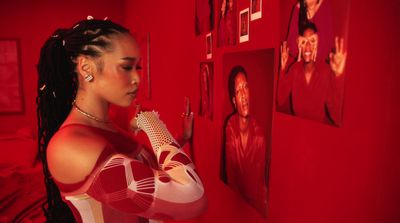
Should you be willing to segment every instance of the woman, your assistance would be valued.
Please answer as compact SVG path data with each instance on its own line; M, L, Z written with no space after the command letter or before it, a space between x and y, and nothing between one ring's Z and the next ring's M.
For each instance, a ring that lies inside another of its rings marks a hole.
M324 60L328 60L329 54L334 46L333 23L333 16L332 11L331 4L329 0L299 0L293 7L287 33L286 39L288 46L290 50L289 54L294 60L298 61L300 60L299 53L300 46L296 42L297 38L300 33L304 32L304 25L310 22L314 23L318 28L319 37L320 43L318 48L317 53L314 59L315 61L317 55Z
M179 147L165 126L158 118L158 114L154 112L141 112L130 122L132 129L146 134L150 143L149 150L145 149L139 145L133 136L133 132L127 132L118 127L109 120L108 111L110 104L126 107L135 99L139 88L140 79L138 74L140 55L138 45L127 29L108 20L96 20L91 18L78 23L69 29L57 29L42 47L38 67L39 78L38 83L37 109L39 128L39 149L42 160L48 197L47 204L44 208L47 222L146 222L150 219L181 219L194 217L203 212L206 206L206 200L203 187L191 161Z
M329 65L320 60L315 60L315 55L318 48L319 38L316 25L312 23L306 23L302 32L298 37L297 41L300 47L299 51L301 62L295 63L289 70L288 65L288 61L290 49L285 41L281 47L281 68L279 76L277 103L277 110L297 116L329 124L337 126L341 126L342 120L342 112L343 104L345 67L347 55L347 51L344 46L344 38L335 37L335 53L331 53L329 57L330 61Z

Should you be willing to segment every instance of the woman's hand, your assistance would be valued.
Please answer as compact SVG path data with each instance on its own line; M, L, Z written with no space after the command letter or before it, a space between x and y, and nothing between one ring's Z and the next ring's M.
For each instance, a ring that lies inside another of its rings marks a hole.
M182 115L183 134L183 140L186 141L190 139L191 139L193 131L193 112L191 112L190 106L190 102L188 97L185 98L185 103L184 108L185 112Z
M133 118L130 120L129 125L131 130L135 133L137 133L139 130L137 123L137 119L136 118L138 114L141 110L141 106L138 104L136 104L136 108Z
M281 56L280 60L281 64L281 71L284 71L286 67L289 55L289 49L287 45L287 41L284 41L281 46L280 49Z
M346 50L344 48L344 39L342 38L336 37L335 40L335 50L334 54L332 51L330 54L330 66L333 72L335 73L336 77L338 77L342 75L344 71L346 62L347 54Z

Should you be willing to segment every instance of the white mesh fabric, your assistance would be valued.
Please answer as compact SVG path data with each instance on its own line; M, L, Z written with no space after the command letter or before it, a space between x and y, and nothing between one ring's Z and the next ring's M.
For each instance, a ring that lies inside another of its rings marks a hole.
M158 154L158 151L160 147L164 145L173 143L177 144L177 143L166 127L164 123L159 119L159 114L153 111L145 111L139 113L136 118L137 120L137 124L138 128L144 131L147 135L149 139L155 154Z

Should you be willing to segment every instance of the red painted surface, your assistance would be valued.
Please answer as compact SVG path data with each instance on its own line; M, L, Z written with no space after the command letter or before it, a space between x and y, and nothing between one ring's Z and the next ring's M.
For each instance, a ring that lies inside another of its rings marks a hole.
M287 1L264 0L262 7L263 19L250 22L250 41L233 47L213 48L214 74L214 121L195 116L194 148L195 160L209 199L208 211L197 219L188 222L266 222L281 223L304 222L312 223L329 222L370 223L374 222L395 223L400 222L400 145L399 116L400 76L396 68L399 46L400 5L394 0L374 4L363 1L352 1L350 9L346 74L343 127L339 128L290 116L273 111L268 219L264 219L219 180L219 163L223 118L223 94L221 90L225 87L222 76L222 57L224 53L266 48L275 48L277 68L279 45L282 35L280 28L289 9L283 7ZM183 111L184 96L190 96L193 111L198 111L200 89L198 82L199 63L206 60L205 35L195 36L194 23L195 1L120 1L114 4L103 1L69 1L66 5L52 1L9 1L0 3L0 38L16 37L21 39L22 66L26 113L22 115L0 115L0 132L11 132L25 125L35 125L36 64L40 47L53 30L60 25L67 26L91 13L95 18L107 16L118 22L123 21L132 31L150 32L151 74L152 100L144 103L155 106L171 130L177 131L181 128L180 115ZM249 6L249 1L239 1L238 11ZM213 45L216 46L216 28L213 32Z

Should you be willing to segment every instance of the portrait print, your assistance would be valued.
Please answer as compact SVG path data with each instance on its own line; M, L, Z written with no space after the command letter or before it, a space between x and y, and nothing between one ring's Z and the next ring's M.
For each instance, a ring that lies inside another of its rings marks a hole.
M22 84L20 68L19 41L16 39L0 39L0 113L22 113L24 110L24 100L22 88Z
M213 0L195 0L195 32L197 36L201 35L202 34L207 33L213 30L214 28L214 13Z
M203 62L201 63L200 64L199 79L200 87L200 98L199 111L199 115L205 118L212 120L213 118L213 77L214 67L213 62Z
M223 139L221 155L220 172L221 180L231 189L241 196L245 202L258 211L261 215L265 217L267 213L268 181L268 173L270 158L270 149L273 97L273 83L274 49L261 50L224 54L223 59L223 115L225 118L223 129Z
M247 8L241 11L240 12L239 21L239 25L240 43L245 42L249 40L249 8Z
M206 36L206 57L207 59L211 59L212 57L212 34L210 33L209 32Z
M227 46L236 44L237 33L236 28L236 16L237 18L236 9L236 0L219 0L218 3L218 24L217 43L217 47Z
M305 0L293 1L285 0L282 4L282 13L283 17L282 22L289 24L280 28L283 35L282 43L280 49L280 67L278 71L278 82L276 107L277 111L303 118L327 124L338 127L342 126L343 105L345 77L347 76L345 66L347 58L348 20L349 2L342 0L337 1L325 0Z
M253 21L257 19L260 19L262 16L262 0L250 0L251 4L251 21Z

